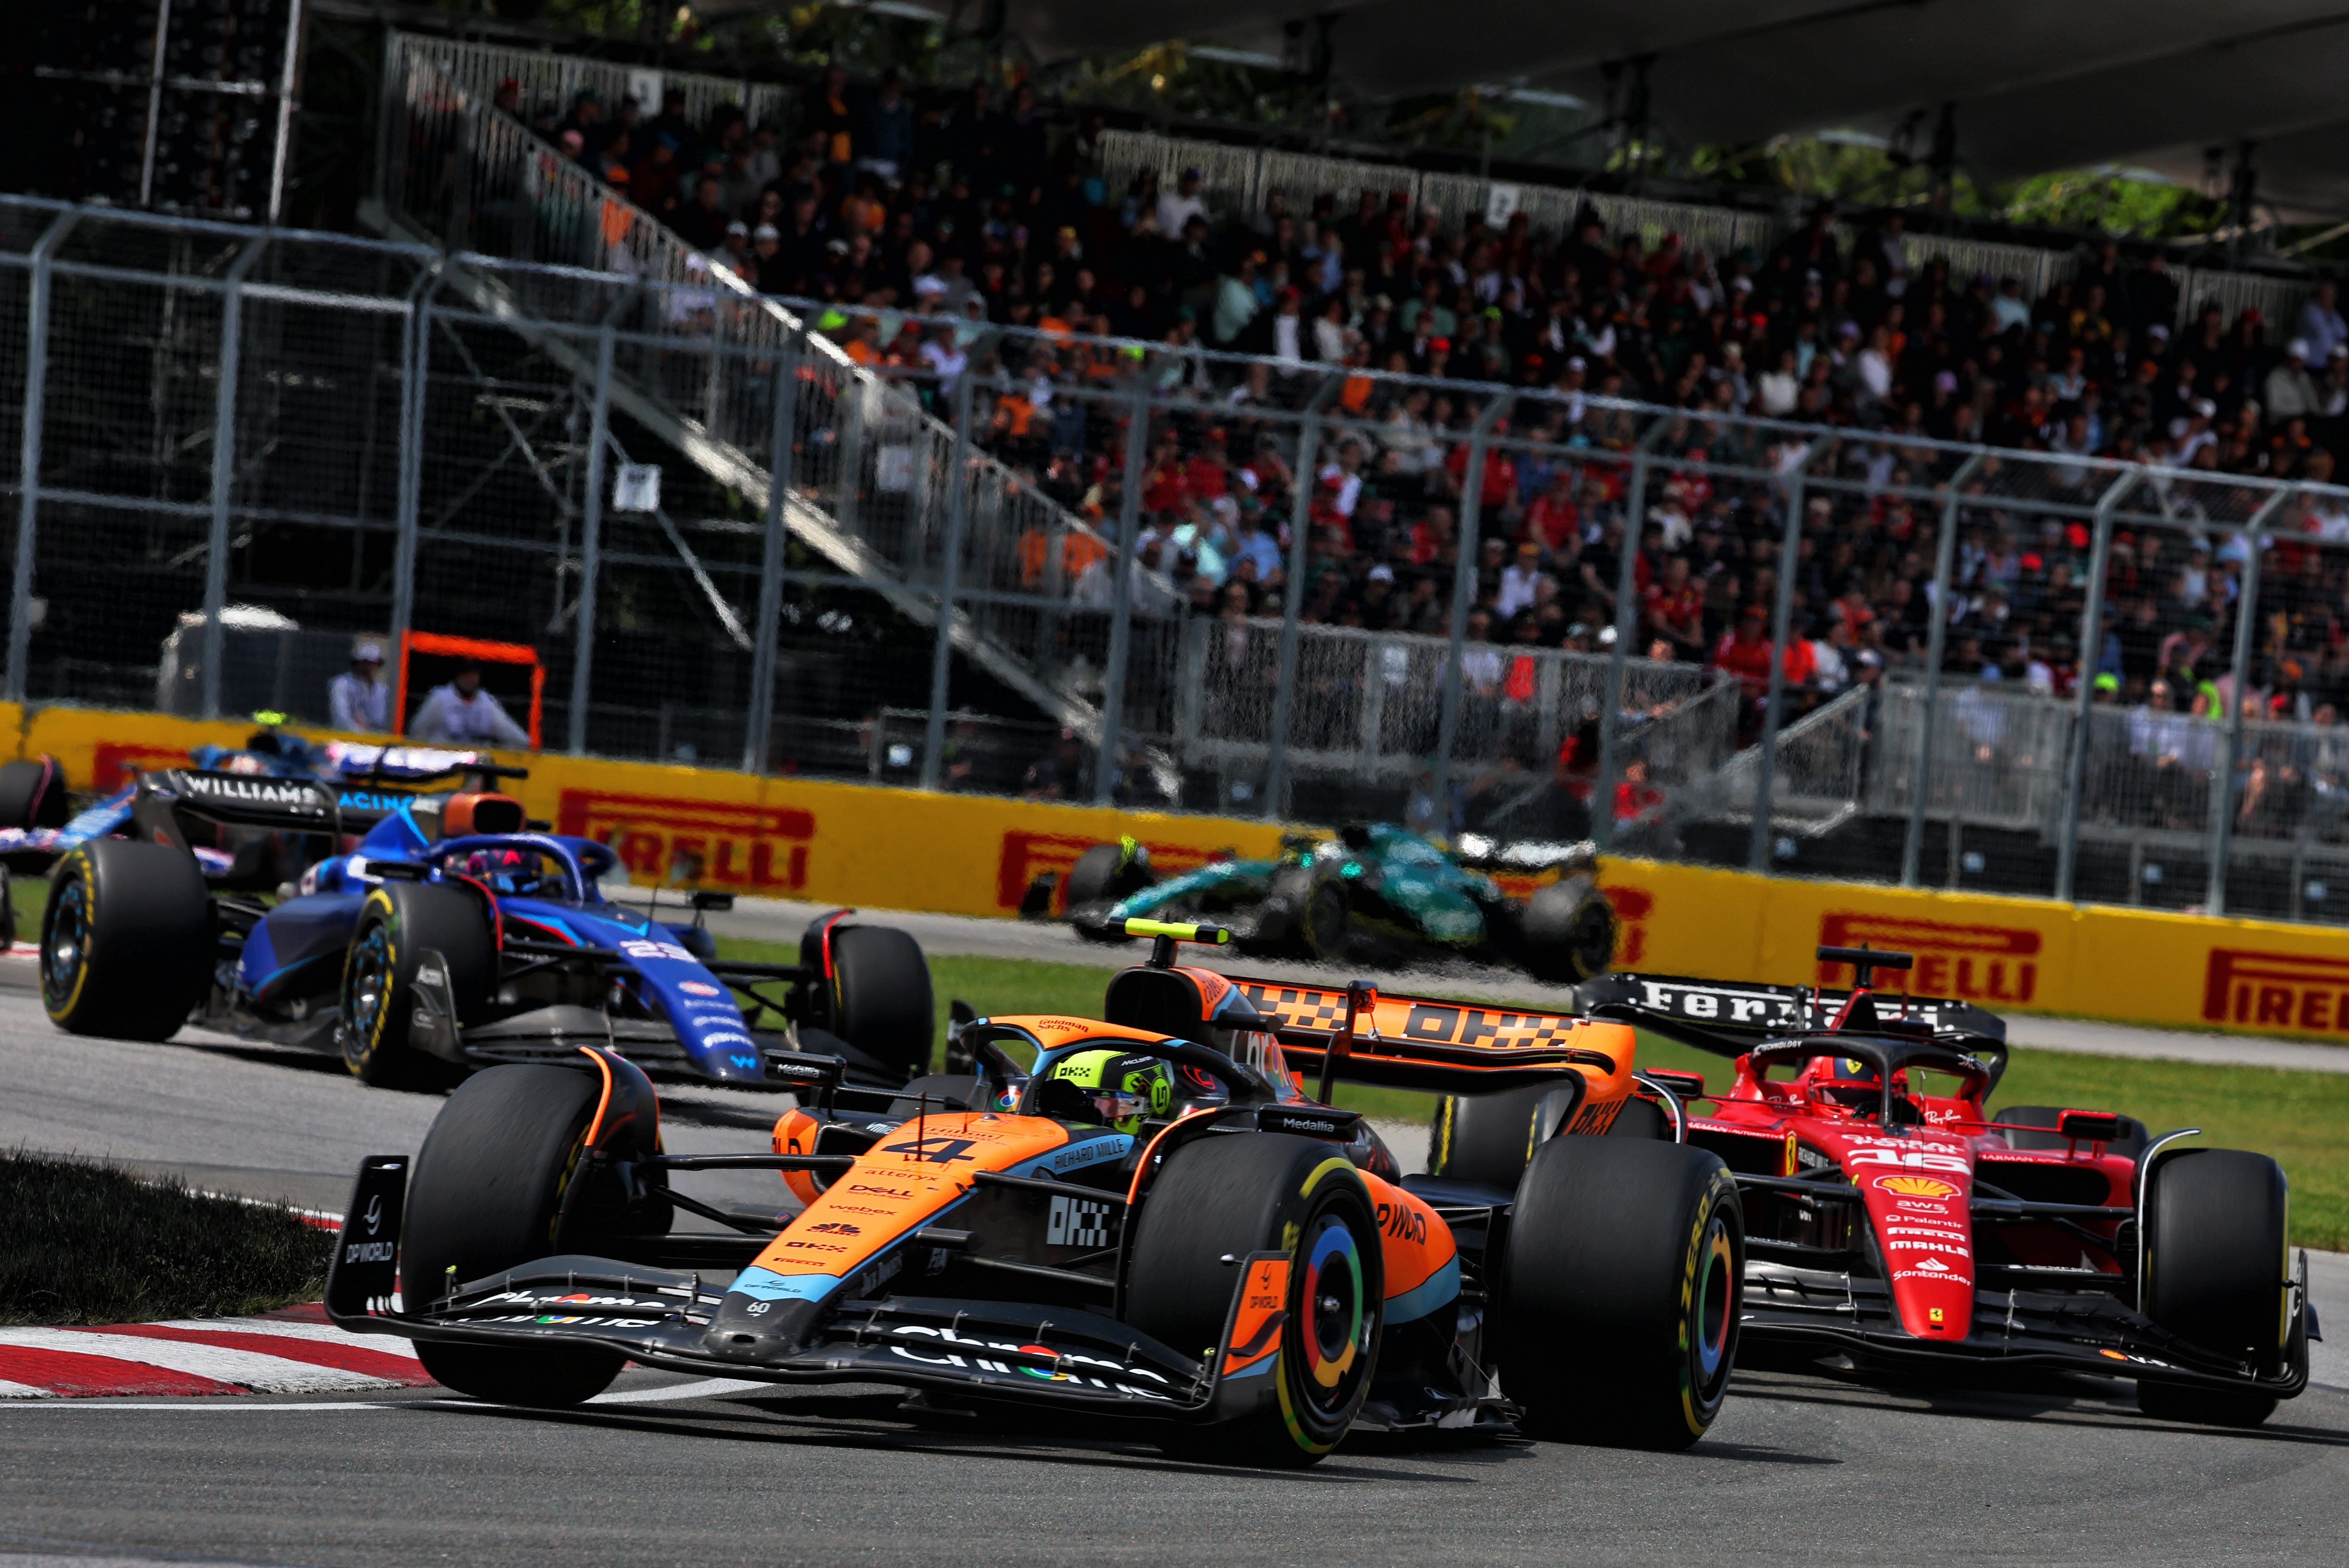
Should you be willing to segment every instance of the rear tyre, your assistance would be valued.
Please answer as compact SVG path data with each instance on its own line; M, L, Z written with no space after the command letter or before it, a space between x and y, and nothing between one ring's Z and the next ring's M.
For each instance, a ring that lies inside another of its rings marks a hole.
M1220 1345L1242 1272L1220 1261L1271 1250L1288 1254L1289 1274L1279 1355L1268 1375L1275 1397L1248 1415L1210 1427L1183 1428L1161 1439L1162 1448L1182 1458L1295 1469L1316 1463L1344 1438L1361 1407L1377 1360L1383 1324L1382 1243L1370 1194L1360 1174L1330 1144L1284 1134L1193 1141L1175 1151L1151 1189L1133 1243L1127 1321L1172 1349L1212 1359Z
M196 861L186 849L126 839L91 839L69 852L55 867L43 921L39 963L45 1008L54 1023L70 1033L160 1042L174 1033L210 991L216 945L210 896Z
M1612 907L1594 885L1580 877L1552 883L1536 889L1520 917L1525 968L1537 979L1557 984L1576 984L1604 972L1612 961L1617 929Z
M859 1053L899 1070L906 1079L925 1071L929 1064L936 1025L929 969L917 941L902 929L880 926L848 926L836 929L832 937L833 965L830 1031Z
M2262 1376L2274 1376L2281 1368L2288 1324L2287 1183L2274 1160L2244 1151L2196 1148L2175 1153L2158 1164L2145 1197L2147 1313L2156 1323L2204 1351L2249 1366ZM2278 1399L2264 1392L2191 1389L2139 1382L2138 1406L2145 1414L2163 1418L2232 1427L2257 1426L2273 1412Z
M2044 1132L2008 1130L2005 1135L2011 1147L2019 1150L2064 1150L2072 1143L2055 1133L2062 1112L2057 1106L2014 1106L1993 1112L1991 1120L2015 1127L2042 1128ZM2132 1117L2121 1116L2122 1136L2106 1145L2107 1152L2138 1160L2150 1138L2145 1124Z
M1608 1136L1642 1138L1670 1142L1672 1138L1672 1120L1661 1105L1634 1096L1625 1101L1614 1122L1608 1127Z
M1298 919L1298 934L1312 958L1324 962L1341 962L1347 958L1350 929L1350 911L1344 891L1333 883L1322 882L1305 897Z
M918 1116L936 1116L971 1108L970 1102L978 1086L978 1076L969 1074L926 1075L905 1085L904 1096L892 1102L887 1116L904 1121L915 1120ZM927 1100L916 1100L916 1096L928 1096Z
M347 1069L370 1085L404 1088L439 1087L458 1071L457 1065L429 1055L411 1041L419 1003L419 976L427 949L439 953L447 967L447 983L461 1023L477 1016L494 979L497 961L484 909L474 894L442 884L387 880L368 892L347 952L336 1038Z
M64 773L54 758L44 755L0 764L0 827L33 828L63 826L72 816Z
M1515 1189L1539 1141L1555 1127L1543 1125L1556 1118L1556 1109L1546 1111L1546 1104L1554 1096L1567 1097L1560 1090L1539 1085L1480 1096L1444 1096L1438 1099L1432 1128L1428 1169L1431 1176Z
M1522 1426L1533 1436L1579 1442L1665 1449L1686 1449L1704 1434L1723 1407L1736 1352L1745 1241L1733 1178L1717 1155L1684 1145L1605 1137L1557 1137L1538 1148L1519 1184L1508 1238L1498 1337L1504 1386L1527 1410Z
M599 1098L600 1082L593 1072L534 1063L495 1066L478 1074L450 1095L428 1133L408 1189L400 1262L403 1304L411 1314L425 1311L454 1283L467 1285L540 1258L584 1250L623 1226L616 1193L583 1192L567 1218L562 1213L567 1188L580 1175L588 1127ZM427 1373L456 1391L495 1402L541 1406L575 1405L606 1387L624 1365L619 1354L554 1348L459 1345L419 1341L417 1350Z

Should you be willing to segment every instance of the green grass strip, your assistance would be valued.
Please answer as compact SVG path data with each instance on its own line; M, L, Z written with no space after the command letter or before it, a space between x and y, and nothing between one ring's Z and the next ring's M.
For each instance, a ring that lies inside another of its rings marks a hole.
M180 1180L149 1180L111 1167L19 1152L0 1152L0 1324L56 1325L243 1315L319 1297L335 1238L285 1209L198 1194Z

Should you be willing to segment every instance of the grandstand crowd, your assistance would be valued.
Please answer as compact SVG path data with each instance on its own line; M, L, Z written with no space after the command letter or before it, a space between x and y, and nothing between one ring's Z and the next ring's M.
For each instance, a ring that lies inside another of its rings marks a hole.
M851 355L943 393L966 369L973 324L1041 329L1001 339L1002 389L980 412L979 440L1074 513L1118 516L1131 351L1091 338L1141 340L1163 404L1146 435L1133 600L1140 614L1277 615L1299 516L1306 520L1302 613L1319 623L1446 635L1459 551L1476 564L1472 643L1595 649L1612 645L1623 552L1631 550L1636 652L1719 665L1759 693L1771 668L1768 620L1782 570L1792 570L1796 635L1783 652L1786 678L1808 701L1923 659L1937 601L1949 617L1945 667L1962 676L2074 691L2090 532L2081 514L2051 516L1979 480L1961 511L1950 591L1932 584L1940 507L1881 494L1886 480L1927 483L1952 465L1915 445L1923 437L2044 453L2032 493L2084 510L2111 476L2092 457L2188 469L2207 483L2163 486L2160 505L2188 528L2121 528L2115 541L2106 631L2085 672L2105 701L2216 718L2238 701L2227 679L2245 550L2235 535L2191 524L2241 520L2220 500L2231 475L2329 483L2349 433L2349 331L2329 283L2287 324L2182 300L2163 260L2104 243L2038 298L2014 278L1960 275L1915 254L1896 210L1847 228L1824 205L1766 254L1707 254L1671 236L1610 235L1588 209L1562 234L1472 216L1452 228L1398 192L1273 192L1260 212L1211 211L1194 171L1163 189L1154 172L1105 167L1100 119L1056 119L1032 91L916 94L893 75L855 88L835 69L806 96L796 125L752 125L736 109L689 124L681 104L500 104L761 293L824 301ZM2266 561L2251 703L2259 715L2330 720L2349 704L2349 621L2342 556L2302 542L2349 541L2349 505L2295 500ZM1736 413L1846 431L1820 475L1865 482L1809 491L1798 555L1778 558L1796 432L1717 421ZM1020 580L1106 607L1117 568L1082 540L1051 560L1040 543L1008 566ZM1643 427L1610 398L1686 410L1660 465L1633 514L1628 449ZM1331 373L1344 378L1307 474L1297 464L1294 411ZM1488 457L1470 507L1468 430L1499 385L1531 393L1490 427ZM1504 683L1507 661L1476 657L1470 681Z

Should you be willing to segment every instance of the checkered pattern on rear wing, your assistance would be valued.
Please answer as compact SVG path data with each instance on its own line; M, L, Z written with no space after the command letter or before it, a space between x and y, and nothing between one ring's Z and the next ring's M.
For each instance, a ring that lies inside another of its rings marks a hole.
M1607 1077L1629 1067L1630 1040L1619 1030L1557 1012L1485 1006L1449 1000L1371 992L1357 1012L1350 1048L1340 1059L1339 1075L1365 1082L1464 1092L1487 1092L1556 1077L1563 1070L1587 1069ZM1344 990L1230 976L1232 981L1272 1027L1296 1066L1314 1068L1344 1031L1349 999Z

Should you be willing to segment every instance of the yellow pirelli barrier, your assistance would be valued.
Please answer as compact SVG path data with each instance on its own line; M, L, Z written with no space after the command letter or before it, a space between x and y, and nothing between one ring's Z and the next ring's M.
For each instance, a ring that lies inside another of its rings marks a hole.
M1848 983L1849 970L1816 961L1819 945L1889 947L1917 956L1907 982L1920 993L1961 997L1998 1012L2045 1012L2158 1026L2349 1041L2349 930L1855 884L1765 878L1733 871L1611 858L1600 877L1619 918L1619 969L1785 983ZM1273 853L1281 829L1267 823L918 792L705 769L540 754L505 757L532 770L512 790L555 830L612 843L635 880L824 902L998 917L1012 915L1036 873L1066 870L1087 846L1129 835L1146 844L1162 872L1186 869L1222 853L1254 858ZM75 789L112 789L137 768L181 763L194 745L240 745L252 726L106 710L0 705L0 747L13 732L16 755L56 754Z
M1817 962L1817 947L1867 945L1911 952L1918 961L1905 981L1919 993L1958 997L2001 1012L2042 1012L2187 1030L2220 1030L2349 1042L2349 930L1979 895L1904 890L1872 885L1764 878L1744 873L1624 859L1607 862L1600 878L1620 920L1617 967L1720 980L1849 984L1849 967Z
M559 831L611 843L635 880L771 897L985 916L1012 915L1031 878L1042 870L1066 871L1087 846L1129 835L1144 842L1161 870L1186 870L1218 854L1270 855L1281 830L1268 824L918 792L708 769L540 754L501 754L501 760L529 767L530 776L509 786L531 814ZM140 768L183 765L194 746L240 746L254 730L250 722L203 722L158 714L52 706L12 713L17 755L55 754L75 789L117 789Z

